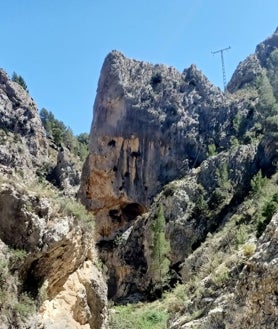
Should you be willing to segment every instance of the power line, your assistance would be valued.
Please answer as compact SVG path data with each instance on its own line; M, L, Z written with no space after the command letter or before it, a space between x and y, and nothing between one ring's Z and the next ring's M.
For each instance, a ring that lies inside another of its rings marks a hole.
M224 57L223 52L228 50L232 48L230 46L226 48L225 48L212 52L213 55L219 53L221 54L222 71L223 76L223 80L224 92L226 89L226 75L224 61Z

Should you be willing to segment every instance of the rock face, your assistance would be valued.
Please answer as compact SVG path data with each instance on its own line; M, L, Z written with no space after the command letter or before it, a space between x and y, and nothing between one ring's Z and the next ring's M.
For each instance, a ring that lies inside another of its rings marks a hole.
M77 328L103 329L107 328L107 296L106 286L100 271L99 272L91 261L85 261L83 266L69 276L63 286L63 289L56 295L54 299L47 300L41 305L38 323L38 328L49 329L58 329L62 327Z
M229 329L236 328L243 328L266 329L277 328L277 312L276 308L277 302L277 280L278 276L277 267L277 235L278 223L276 214L272 219L263 235L257 242L255 254L247 260L238 252L232 257L226 256L225 258L231 267L230 276L230 280L226 282L224 286L217 287L217 293L212 293L213 289L211 285L211 281L212 273L200 283L202 287L205 296L197 297L188 309L189 314L191 306L196 307L196 302L204 310L198 319L189 320L187 313L178 317L168 325L170 329L190 329L225 328ZM184 275L193 275L194 267L204 271L206 264L201 261L210 261L205 255L210 255L212 247L217 254L217 245L219 241L223 248L224 237L220 238L217 243L215 240L215 246L207 244L194 254L189 257L184 265ZM207 285L210 289L204 289Z
M48 153L44 129L38 114L37 108L33 100L25 90L18 84L10 80L7 74L0 68L0 142L1 146L0 151L0 165L7 168L25 167L26 171L34 166L42 165ZM14 147L14 143L21 141L18 146Z
M121 235L119 233L114 242L99 242L101 259L108 265L108 272L109 276L108 287L109 296L118 301L125 300L134 301L149 298L155 298L157 283L151 271L154 260L152 256L152 250L154 226L160 206L162 207L165 220L165 237L170 243L170 249L167 257L170 261L169 268L173 284L181 279L180 265L205 239L208 233L212 232L224 222L232 207L236 206L235 199L239 203L244 194L244 187L248 185L252 176L257 171L254 162L256 154L256 146L242 146L231 152L222 153L203 162L197 170L193 169L182 179L174 181L166 185L161 193L157 195L152 205L147 213L137 219L130 228ZM217 173L228 163L226 183ZM237 168L236 172L232 168Z
M156 195L166 183L183 176L189 168L196 167L207 157L209 144L214 144L217 149L228 148L230 136L233 132L232 119L237 112L248 113L248 105L228 97L215 87L193 66L181 73L172 68L161 65L154 65L125 58L121 53L113 51L105 60L101 73L94 109L94 116L90 137L90 154L84 167L79 196L87 208L95 212L97 219L97 229L100 238L112 236L118 228L125 227L125 224L146 211Z
M231 79L228 84L227 89L228 91L232 93L245 87L249 84L254 82L256 78L262 74L262 72L263 68L261 67L260 62L258 58L255 54L248 56L244 61L239 64Z
M238 90L246 87L251 84L251 85L255 83L257 78L261 76L263 69L267 68L267 60L273 51L278 48L278 28L269 38L259 44L256 48L255 53L247 57L244 61L239 64L227 86L227 90L232 93Z
M39 315L35 316L36 321L30 328L58 329L64 326L70 328L80 328L103 329L107 327L107 290L102 274L96 267L97 257L92 242L92 235L83 231L72 215L62 215L58 209L59 203L55 205L51 200L45 197L39 197L35 192L30 192L18 184L1 184L0 197L0 238L8 247L29 252L18 272L19 277L22 283L21 293L23 292L38 300L40 311ZM25 328L22 324L21 328Z
M51 172L49 172L47 177L49 181L50 181L56 186L60 189L64 191L64 194L69 195L75 196L79 188L80 180L80 167L77 162L67 148L61 147L60 148L57 154L57 163Z
M234 295L227 308L232 312L226 312L225 321L227 328L241 327L250 328L263 328L267 329L276 328L278 324L277 315L277 298L278 262L277 246L278 242L278 214L275 215L268 226L264 234L260 239L258 244L257 251L244 268L240 279L236 286Z

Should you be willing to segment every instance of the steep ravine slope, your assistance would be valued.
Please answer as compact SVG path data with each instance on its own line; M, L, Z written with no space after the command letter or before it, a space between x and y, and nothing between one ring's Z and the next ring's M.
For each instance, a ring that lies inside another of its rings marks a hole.
M0 234L0 329L20 329L91 328L98 329L107 327L107 288L101 272L94 244L92 216L87 213L82 205L64 195L71 195L78 185L80 175L77 170L67 148L60 148L47 138L35 104L28 93L19 85L11 80L4 71L0 69ZM49 169L56 171L56 176L60 179L62 191L60 191L44 179ZM73 181L71 177L79 177Z
M84 165L79 196L85 206L95 214L98 246L101 258L107 267L108 281L108 296L117 302L126 303L159 298L164 290L173 288L177 283L188 284L190 278L183 274L188 263L192 272L196 265L188 260L205 243L231 221L235 227L245 225L247 230L244 242L261 244L257 240L277 210L277 178L273 178L277 168L277 86L274 73L278 70L276 59L278 48L277 31L257 47L255 53L238 66L228 86L229 92L224 93L210 83L204 75L193 65L181 73L171 67L156 65L129 59L117 51L111 52L104 61L99 82L90 137L90 153ZM247 253L232 270L223 262L224 276L231 276L229 288L243 284L245 256L251 257L253 252ZM272 190L261 203L272 208L271 216L265 216L267 211L253 200L268 179ZM237 255L240 238L233 235L231 257ZM204 307L204 314L194 300L190 301L200 316L208 313L210 308ZM243 216L240 212L246 201L251 209ZM205 321L196 324L197 328L211 328ZM275 283L276 275L271 266L270 277ZM182 328L178 321L173 323L173 328ZM269 317L272 327L274 323L273 317ZM275 295L273 284L270 293ZM224 247L222 254L229 253ZM259 328L261 323L250 327ZM234 214L240 218L239 222L235 219ZM182 325L192 320L186 319ZM217 270L212 266L211 271Z

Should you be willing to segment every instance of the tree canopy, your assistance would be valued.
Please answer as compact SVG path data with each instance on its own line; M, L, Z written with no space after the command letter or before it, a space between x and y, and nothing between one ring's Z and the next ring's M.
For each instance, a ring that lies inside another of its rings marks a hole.
M12 78L12 82L13 81L19 84L22 88L28 92L29 92L27 86L26 82L25 81L22 76L17 74L18 73L13 72Z
M63 145L68 148L71 152L77 156L79 156L82 161L84 160L88 153L88 143L89 135L86 133L82 133L75 137L71 129L71 128L65 126L65 124L61 121L56 119L53 113L49 111L44 108L42 108L40 112L40 117L46 132L47 137L53 139L54 143L58 146Z

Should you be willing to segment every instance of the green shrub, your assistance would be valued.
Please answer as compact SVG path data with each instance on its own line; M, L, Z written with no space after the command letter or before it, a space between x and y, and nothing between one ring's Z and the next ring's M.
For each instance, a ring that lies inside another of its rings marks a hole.
M157 284L157 288L162 290L163 286L169 270L170 262L167 257L170 250L170 245L169 241L165 238L165 219L162 205L159 205L158 213L151 228L152 230L152 238L151 255L152 261L149 265L149 270L154 280Z
M151 307L146 304L132 305L128 305L115 307L110 314L110 328L113 329L159 329L166 328L167 318L168 320L168 314L160 309Z
M229 269L225 266L227 265L220 265L216 270L213 275L212 277L212 281L218 286L222 286L224 283L228 281L229 277Z
M208 156L213 156L217 154L216 149L216 147L214 143L210 144L208 146L208 153L207 151Z
M260 78L258 78L257 84L258 88L259 98L258 108L259 112L264 119L272 115L277 111L275 111L276 105L275 107L276 100L273 91L273 89L267 76L266 71L263 71L263 73Z
M229 193L225 189L217 187L213 192L209 201L209 206L211 210L217 209L218 208L224 204L229 196Z
M231 183L229 179L229 172L228 167L226 162L225 162L216 170L216 174L218 178L218 186L227 190L231 189Z
M256 250L256 247L255 243L246 243L243 247L243 252L246 257L250 257L254 254Z
M240 144L239 140L234 136L232 136L230 140L230 144L232 149L233 149L239 146Z
M194 207L192 211L192 216L197 217L203 215L205 215L204 216L208 214L208 206L207 202L204 197L204 193L203 195L201 190L200 192L197 196L195 202Z
M257 174L253 176L252 180L251 181L251 187L253 192L256 193L260 192L265 185L266 187L267 181L267 177L263 177L262 175L262 171L260 169Z
M271 220L273 216L278 210L278 192L276 192L272 197L270 201L266 202L262 209L261 215L259 219L259 221L257 225L257 232L256 236L259 237L260 237L265 230L267 226Z
M30 298L27 294L22 294L20 297L19 301L14 306L15 311L19 314L20 317L25 318L31 315L35 310L35 304L34 300Z
M22 265L27 255L27 253L25 250L21 249L10 249L9 267L11 271L15 271L19 269Z
M78 222L84 230L89 230L89 231L93 229L93 215L89 212L87 210L80 202L70 199L65 199L67 198L63 199L60 199L59 202L60 208L60 212L68 216L72 216L76 218Z
M245 243L248 237L247 226L243 224L239 226L236 232L236 236L235 237L236 241L234 242L236 242L236 246L241 245Z
M238 133L239 135L240 128L242 121L242 116L238 113L237 113L234 118L232 122L233 123L233 127L237 135Z

